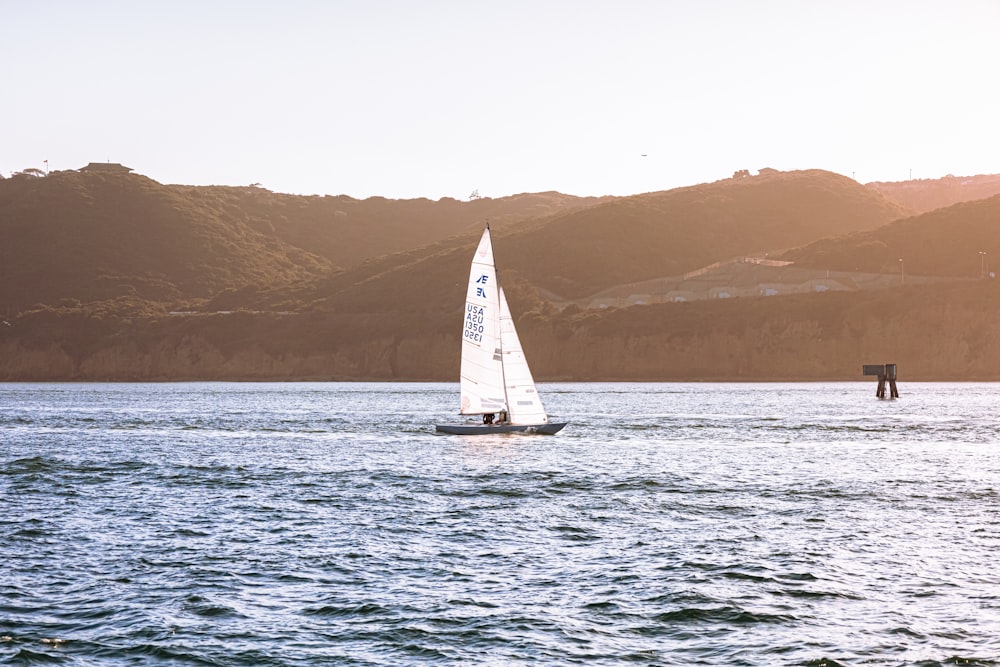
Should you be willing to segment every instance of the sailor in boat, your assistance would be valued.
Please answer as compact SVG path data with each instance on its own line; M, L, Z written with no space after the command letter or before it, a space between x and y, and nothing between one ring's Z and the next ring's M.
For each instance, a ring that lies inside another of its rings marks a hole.
M483 415L483 425L493 425L495 417L494 413L487 413Z
M497 424L505 424L509 422L508 414L506 410L502 410L504 411L500 411L498 421L497 419Z

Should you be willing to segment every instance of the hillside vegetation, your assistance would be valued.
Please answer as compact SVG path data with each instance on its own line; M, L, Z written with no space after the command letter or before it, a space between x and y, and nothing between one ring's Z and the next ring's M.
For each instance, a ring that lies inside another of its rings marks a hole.
M135 173L63 171L42 178L25 174L0 180L0 259L5 279L0 282L0 312L15 313L38 304L54 304L64 299L86 302L131 297L174 306L250 287L250 292L302 284L373 257L421 246L479 227L485 215L512 225L528 218L599 201L549 193L470 201L398 201L375 198L362 201L344 197L307 197L276 194L260 188L167 186Z
M965 277L980 277L981 272L988 273L990 261L1000 262L1000 194L988 199L958 204L910 218L899 220L873 230L818 241L785 253L783 258L804 266L838 270L884 272L906 272L914 274Z
M153 301L208 297L224 289L251 284L278 285L306 280L329 271L329 261L252 229L221 206L208 205L139 175L63 172L44 178L13 178L0 181L0 261L6 278L0 282L0 305L18 310L36 303L53 303L61 299L75 299L83 302L129 295Z
M873 182L866 185L868 187L918 213L922 213L964 202L988 198L1000 194L1000 175L993 174L959 177L950 175L940 179L924 179L899 182Z
M828 172L816 171L774 172L619 199L554 217L529 229L519 230L503 241L502 252L509 258L503 266L511 266L533 284L567 298L585 296L614 285L679 274L741 255L773 252L829 236L874 228L910 213L906 209L847 178Z
M616 285L685 272L737 256L790 247L835 234L874 228L909 212L847 178L819 170L761 175L618 199L532 221L510 229L493 228L498 266L507 284L523 283L563 298L583 297ZM328 308L357 312L405 311L460 303L470 258L480 230L462 237L394 256L380 258L321 282L317 297Z
M498 199L480 198L464 201L446 198L436 201L425 199L397 200L376 197L360 200L343 195L332 197L284 195L253 187L224 187L166 186L179 192L204 206L229 211L233 218L264 234L327 259L334 266L345 268L353 266L366 259L421 247L451 236L478 229L485 219L501 226L513 226L518 222L591 205L608 198L576 197L554 192L515 195Z
M786 252L785 257L815 268L898 272L901 257L908 272L974 278L999 249L1000 197L969 202L921 215L850 179L816 170L747 176L642 196L588 200L550 193L493 200L398 201L280 195L257 188L166 186L136 174L60 172L49 176L0 179L0 316L0 380L337 379L457 379L461 312L471 256L486 214L491 217L498 263L527 354L538 379L818 379L855 377L861 363L899 362L902 378L999 378L1000 293L994 280L972 280L950 285L900 287L872 292L745 298L588 311L572 306L560 312L544 295L585 296L619 284L678 274L741 255Z
M902 287L876 292L826 294L668 304L570 313L528 312L519 319L520 336L537 380L860 380L862 363L899 363L901 383L911 380L1000 380L1000 288L991 280L928 287ZM41 310L25 314L11 327L0 327L0 380L293 380L457 380L459 366L459 312L443 319L432 313L235 313L194 316L131 317L123 313Z

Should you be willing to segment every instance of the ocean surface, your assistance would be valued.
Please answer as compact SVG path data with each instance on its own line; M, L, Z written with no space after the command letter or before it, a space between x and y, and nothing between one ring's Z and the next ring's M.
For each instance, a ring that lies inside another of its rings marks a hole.
M0 384L0 665L1000 665L1000 385L900 383L900 400L877 401L873 381L829 384L540 384L549 415L571 424L557 436L466 437L435 434L434 423L457 419L458 384L332 383Z

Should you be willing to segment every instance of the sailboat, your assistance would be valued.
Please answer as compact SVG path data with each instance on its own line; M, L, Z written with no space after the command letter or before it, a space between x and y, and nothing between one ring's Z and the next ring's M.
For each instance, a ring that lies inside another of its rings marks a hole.
M567 424L550 422L543 406L522 349L505 295L498 279L489 224L487 224L472 261L463 320L460 384L460 415L482 415L481 423L437 424L436 431L445 433L467 435L519 432L555 434Z

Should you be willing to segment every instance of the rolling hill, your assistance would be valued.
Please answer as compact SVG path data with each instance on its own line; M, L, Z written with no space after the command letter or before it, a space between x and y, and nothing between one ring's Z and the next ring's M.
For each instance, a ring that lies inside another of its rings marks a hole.
M975 201L920 215L847 178L821 171L760 174L632 197L585 201L550 193L490 201L401 202L282 196L256 188L165 186L135 174L59 172L44 178L19 177L0 180L0 260L5 272L0 294L0 380L334 379L455 379L458 365L459 321L469 261L486 210L492 211L498 262L527 352L539 379L847 379L856 376L860 363L898 361L902 378L1000 378L999 340L1000 292L994 280L897 287L863 293L809 294L586 310L554 308L540 290L571 297L696 268L742 255L786 251L800 266L893 272L902 256L908 271L972 278L995 255L1000 198Z
M908 214L908 210L845 177L819 170L788 172L766 171L760 175L623 198L554 216L515 231L498 242L501 266L513 268L532 284L566 298L582 297L615 285L683 273L741 255L779 251L825 237L874 228Z
M478 227L484 215L512 224L529 217L589 204L599 200L547 193L470 201L398 201L376 198L360 201L345 197L306 197L276 194L260 188L166 186L122 168L56 172L46 177L23 174L0 180L0 259L5 279L0 282L0 312L15 313L38 304L54 304L66 299L83 303L124 297L174 305L249 288L253 291L302 284L373 257L426 244Z
M872 230L820 240L786 253L781 257L802 266L838 270L884 272L904 272L916 275L931 275L976 278L988 272L989 262L1000 258L1000 195L985 199L957 204L917 216L899 220Z
M923 179L898 182L874 182L866 184L866 186L918 213L923 213L968 201L989 198L1000 193L1000 175L990 174L963 177L949 176L938 179Z
M278 285L303 281L329 271L329 261L258 232L221 207L205 206L179 191L135 174L60 172L44 178L7 179L0 182L0 262L4 266L6 279L0 283L0 305L20 309L36 303L53 303L65 298L85 302L129 295L152 301L170 302L186 298L206 298L224 289L249 285Z
M579 298L624 283L678 274L741 255L791 247L834 234L878 227L909 212L852 180L832 173L818 171L778 172L614 200L524 223L510 229L493 228L498 266L508 285L525 285L566 298ZM428 247L375 260L319 282L317 296L301 298L321 302L323 308L354 312L404 311L460 304L468 261L478 236L478 231Z
M360 200L345 196L303 196L279 194L258 187L188 186L168 186L209 210L229 211L232 218L266 235L329 260L333 266L348 268L370 258L404 251L430 244L444 238L478 229L484 220L491 220L496 224L512 226L521 221L588 206L611 198L576 197L555 192L520 194L496 199L480 198L464 201L446 198L436 201L425 199L397 200L376 197Z

